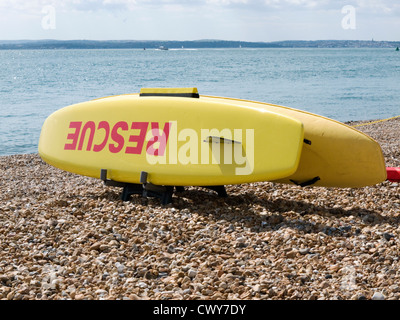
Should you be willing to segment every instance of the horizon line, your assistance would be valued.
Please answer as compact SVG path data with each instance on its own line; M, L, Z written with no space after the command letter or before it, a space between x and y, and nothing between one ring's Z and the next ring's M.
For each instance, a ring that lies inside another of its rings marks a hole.
M44 38L42 39L0 39L0 41L5 41L9 42L14 41L89 41L104 42L121 41L146 42L153 42L157 41L164 42L194 42L201 41L208 42L206 41L233 42L261 43L291 42L307 42L330 41L344 41L375 42L400 42L400 40L378 40L372 39L368 40L360 39L325 39L309 40L303 39L299 40L293 39L278 40L272 41L260 41L238 40L214 39L207 39L185 40L176 40L170 39L166 40L160 39L125 39L109 39L105 40L93 39L60 39Z

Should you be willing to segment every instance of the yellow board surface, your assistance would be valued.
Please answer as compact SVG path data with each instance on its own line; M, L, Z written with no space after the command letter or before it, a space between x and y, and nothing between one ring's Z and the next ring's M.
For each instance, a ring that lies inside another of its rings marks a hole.
M304 131L302 122L291 117L246 104L239 104L226 99L153 96L140 96L136 94L131 94L98 99L74 105L58 110L48 117L43 125L39 143L39 154L47 163L64 170L91 177L100 178L101 169L107 169L107 178L116 181L139 184L141 171L148 172L148 182L159 185L192 186L206 186L265 181L281 179L294 174L298 167L304 143ZM197 90L185 89L184 94L197 95ZM142 90L144 94L151 94L151 90Z
M370 137L363 133L342 123L321 116L295 109L264 103L227 98L222 98L232 104L253 107L291 117L301 121L304 125L304 140L309 143L304 144L299 165L295 173L282 179L277 179L276 182L286 183L309 184L315 186L338 187L361 187L378 184L386 179L386 169L384 159L380 145ZM221 98L202 96L210 101Z

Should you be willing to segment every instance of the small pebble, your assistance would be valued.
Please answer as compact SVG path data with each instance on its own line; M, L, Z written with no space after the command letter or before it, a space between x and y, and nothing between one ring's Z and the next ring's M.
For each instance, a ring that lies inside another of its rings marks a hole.
M189 278L193 278L196 277L197 273L197 271L193 269L190 269L188 272L188 276Z
M394 235L386 232L384 232L383 235L384 239L388 241L392 239L393 237L394 239Z
M372 297L372 300L385 300L385 296L381 293L379 292L375 292Z
M302 255L308 254L310 252L310 248L301 248L303 249L299 249L298 252Z

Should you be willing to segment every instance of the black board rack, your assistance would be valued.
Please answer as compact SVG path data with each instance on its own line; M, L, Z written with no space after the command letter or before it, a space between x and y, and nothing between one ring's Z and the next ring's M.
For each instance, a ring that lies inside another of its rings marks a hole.
M148 181L148 173L144 171L141 172L140 179L140 184L127 183L123 182L114 181L107 178L107 169L101 169L100 179L103 181L106 186L118 187L122 187L123 190L120 196L122 201L129 201L131 195L136 194L140 194L144 197L155 197L160 199L161 204L165 205L172 202L172 196L174 191L179 192L183 192L185 187L183 186L165 186L155 185L149 182ZM217 192L219 197L227 197L226 187L222 185L220 186L202 186L202 188L206 188Z

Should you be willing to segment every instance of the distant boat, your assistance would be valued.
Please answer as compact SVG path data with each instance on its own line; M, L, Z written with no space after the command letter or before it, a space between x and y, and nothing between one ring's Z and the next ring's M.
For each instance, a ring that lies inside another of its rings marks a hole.
M398 48L397 46L396 51L400 51L399 46Z
M163 46L161 46L157 49L162 50L168 50L168 48Z

